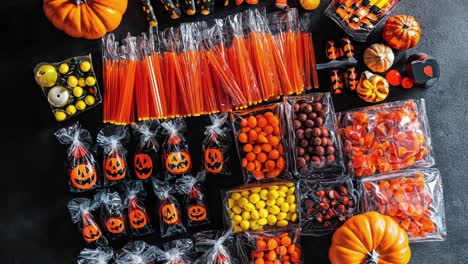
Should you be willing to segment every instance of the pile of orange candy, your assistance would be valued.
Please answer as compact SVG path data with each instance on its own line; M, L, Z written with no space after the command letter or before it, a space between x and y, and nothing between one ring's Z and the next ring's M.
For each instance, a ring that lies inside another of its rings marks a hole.
M297 243L293 243L293 239L289 235L288 233L282 233L281 235L274 237L258 237L256 241L256 248L251 252L251 256L254 264L277 264L281 263L286 264L297 263L301 263L301 248Z
M344 152L350 159L350 167L354 172L354 174L361 177L373 175L377 172L381 173L404 169L415 165L417 161L422 160L426 157L429 151L426 145L425 136L421 130L418 118L418 112L415 102L409 101L402 107L387 109L383 109L373 113L362 111L354 112L349 114L352 124L341 129L340 132L344 141Z
M266 178L276 178L284 171L285 167L284 151L282 144L282 138L280 130L280 121L277 115L270 111L268 111L263 114L243 118L240 122L241 127L237 140L241 143L243 156L241 163L242 167L259 180Z
M389 180L384 180L377 182L366 182L364 185L367 192L374 200L378 212L390 216L405 230L413 237L425 237L429 234L436 232L436 226L431 218L432 214L430 208L432 201L432 197L426 193L426 189L424 177L423 173L416 173L414 176L397 178Z

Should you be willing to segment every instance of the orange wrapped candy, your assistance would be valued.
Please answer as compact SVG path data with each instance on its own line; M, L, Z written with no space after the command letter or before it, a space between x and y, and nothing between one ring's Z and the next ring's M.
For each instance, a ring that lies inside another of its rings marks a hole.
M278 232L265 234L261 233L259 234L254 233L248 234L249 239L252 249L250 255L250 263L258 264L269 263L284 263L297 264L302 263L301 250L299 242L301 228L293 229L286 232Z

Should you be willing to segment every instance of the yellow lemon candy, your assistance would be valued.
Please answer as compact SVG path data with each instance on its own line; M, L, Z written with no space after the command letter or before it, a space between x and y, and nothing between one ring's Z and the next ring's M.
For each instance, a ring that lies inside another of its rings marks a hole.
M75 106L74 105L70 105L66 107L66 110L65 110L68 115L73 115L75 114L77 110Z
M237 205L233 207L232 210L233 212L237 214L241 214L242 213L242 209L238 206Z
M291 217L291 221L294 222L296 222L297 218L297 213L294 213Z
M91 95L87 95L85 98L85 103L90 106L93 105L94 105L95 101L95 97Z
M250 215L251 219L256 220L258 220L260 218L259 213L257 210L255 210L251 212Z
M88 76L85 80L87 86L94 86L96 83L96 79L94 77L90 76Z
M77 86L73 88L73 95L76 97L81 97L83 94L83 88L79 86Z
M293 187L294 185L294 183L290 182L286 183L286 186L289 187Z
M293 204L290 204L289 208L289 212L294 212L292 213L296 212L297 209L297 205L295 203L291 203Z
M285 192L279 191L278 192L279 197L286 197L287 195Z
M261 228L261 227L256 221L252 221L251 223L250 221L250 229L254 231L260 230Z
M234 206L235 202L233 199L229 198L228 201L228 206L230 209Z
M260 225L263 226L268 224L268 221L266 219L262 218L263 219L260 219L256 222Z
M281 206L285 201L286 200L282 197L281 197L277 199L275 204L279 206Z
M78 81L78 86L82 87L86 86L85 78L79 78Z
M62 74L66 74L69 70L69 66L65 63L61 63L63 64L60 64L59 68L59 72Z
M295 190L295 187L290 187L287 192L287 194L292 195L290 194L294 194Z
M56 111L54 114L55 117L57 121L61 121L65 120L67 116L65 112L61 111Z
M274 185L270 186L269 185L268 190L272 191L270 190L277 190L280 188L278 186Z
M275 190L270 190L268 194L268 198L271 199L277 199L279 195L277 191Z
M274 205L272 206L270 206L267 210L272 214L276 215L280 212L280 208L278 206Z
M276 224L277 220L277 217L273 215L268 215L267 219L268 225L272 226Z
M247 190L245 190L241 192L241 195L244 197L248 197L250 194L251 193Z
M288 225L288 221L286 220L281 220L277 222L277 226L282 227L284 227Z
M268 198L268 192L269 194L268 190L264 189L263 188L260 192L260 196L263 200L267 200Z
M242 197L238 202L239 206L242 207L246 207L244 206L250 202L244 197Z
M296 197L293 195L288 195L286 198L287 203L291 204L295 202Z
M289 212L289 207L290 207L288 203L283 203L281 206L281 211L286 213Z
M80 100L75 103L75 107L79 110L84 110L86 107L86 103L82 100Z
M242 221L242 217L239 215L235 215L232 217L232 221L235 223L240 223Z
M245 220L244 220L240 223L240 227L243 228L241 229L245 231L249 229L250 225L249 221Z
M264 208L266 205L265 201L258 201L260 202L256 203L255 207L258 209Z
M91 69L91 65L89 61L84 61L82 62L81 62L79 66L81 71L83 72L87 72Z
M280 212L277 216L277 217L278 220L282 220L286 219L287 215L288 214L284 212Z
M250 212L246 211L245 210L242 214L242 219L245 220L250 220L251 217Z
M233 231L234 233L238 233L243 231L241 227L239 226L234 226Z
M256 188L253 188L249 191L252 193L258 193L263 189L259 187L254 187Z
M254 204L258 203L260 200L260 196L258 194L254 193L249 196L249 201Z
M285 193L288 191L288 187L286 186L279 186L281 187L277 190L282 192Z
M245 205L244 209L248 211L254 211L255 210L255 206L253 204L249 203Z
M77 86L78 84L78 80L76 76L71 75L71 77L70 75L67 79L67 82L68 86L72 87L73 88Z
M276 204L276 200L272 199L270 199L266 201L266 205L271 206Z
M236 193L238 192L231 194L231 198L235 201L239 200L241 197L240 193Z
M259 210L259 214L260 218L267 218L268 216L269 215L267 210L263 208L262 208L260 209Z

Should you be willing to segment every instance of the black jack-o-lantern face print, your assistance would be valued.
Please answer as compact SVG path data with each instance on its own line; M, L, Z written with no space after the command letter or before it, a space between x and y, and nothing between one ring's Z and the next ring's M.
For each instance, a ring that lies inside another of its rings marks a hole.
M191 161L191 157L189 153L186 151L183 151L179 152L172 152L167 155L166 159L165 164L167 171L173 174L182 174L188 172L192 165Z
M223 168L223 155L221 150L217 148L206 148L204 157L205 163L205 169L207 172L214 173L219 173Z
M74 187L81 190L85 190L93 188L96 185L97 181L97 176L95 168L92 165L88 164L79 164L71 170L69 174L70 180L70 181Z
M133 228L138 229L143 228L147 223L146 215L142 210L138 209L135 209L130 211L129 216L130 223Z
M125 228L125 225L123 221L124 220L119 217L115 217L117 218L109 218L106 222L106 227L108 231L109 232L113 234L119 234L123 232Z
M153 163L151 158L148 154L140 153L135 155L134 160L134 168L136 177L140 179L144 180L150 177L152 173L153 169Z
M160 212L164 222L170 225L178 223L179 218L177 209L176 208L174 204L168 203L163 206L162 207Z
M188 208L188 215L191 220L197 222L205 220L206 216L206 209L204 206L198 205L193 205Z
M126 175L126 164L124 159L120 157L111 157L106 160L104 165L106 178L112 181L120 180L123 179Z
M91 243L97 240L101 237L102 233L97 225L96 225L91 224L84 227L82 232L84 240L89 243Z

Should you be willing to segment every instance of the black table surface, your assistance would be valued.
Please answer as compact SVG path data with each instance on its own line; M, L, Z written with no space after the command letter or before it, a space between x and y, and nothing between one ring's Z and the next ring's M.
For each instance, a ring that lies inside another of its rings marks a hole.
M68 191L64 165L65 148L58 143L52 133L57 129L78 119L95 137L102 124L102 107L97 107L61 125L54 120L46 99L33 79L33 67L40 62L56 62L72 56L91 53L94 59L96 72L101 83L101 40L91 41L71 38L55 28L45 17L42 10L42 0L10 0L1 2L0 13L2 20L1 92L3 92L0 160L2 177L0 207L0 263L74 263L78 253L85 245L76 227L71 222L65 205L72 196ZM468 263L468 190L468 178L465 171L468 166L467 136L468 126L468 76L465 72L468 67L468 24L465 0L440 1L432 0L402 1L393 14L413 14L422 25L423 35L419 46L397 56L399 60L415 52L426 52L440 61L442 74L438 83L429 89L415 88L408 90L393 87L387 102L407 98L425 98L437 167L442 171L448 233L446 242L418 243L412 245L412 263ZM213 228L222 229L222 210L219 190L241 183L238 160L234 153L234 174L228 178L210 178L207 183L210 198L209 205L215 219ZM344 34L337 26L321 13L330 1L322 1L319 9L314 11L314 35L318 57L323 57L323 42L330 38L338 38ZM131 0L121 25L116 32L119 39L129 32L135 35L145 31L147 27L139 0ZM328 263L328 249L331 237L303 238L304 263ZM203 127L208 124L208 118L188 118L189 142L196 171L200 160L199 153ZM353 94L333 96L336 111L367 105ZM221 17L247 8L234 6L226 8L218 7L215 15ZM176 25L180 22L169 21L166 15L159 15L161 27ZM321 91L328 91L328 77L324 72L321 76ZM143 239L151 243L159 243L158 237L150 236ZM363 54L358 52L369 44L357 45L359 60ZM196 17L182 19L188 21L209 18ZM379 33L371 38L379 42ZM113 244L116 248L122 246L121 242Z

